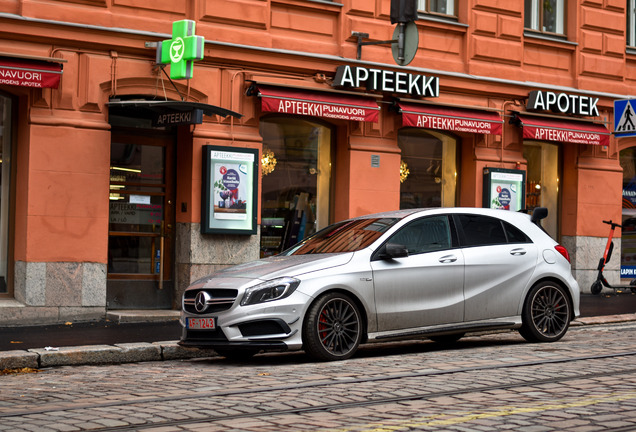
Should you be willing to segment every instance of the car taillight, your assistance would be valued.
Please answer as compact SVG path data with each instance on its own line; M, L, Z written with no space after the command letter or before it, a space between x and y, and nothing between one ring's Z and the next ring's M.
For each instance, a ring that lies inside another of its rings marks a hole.
M560 245L556 245L555 248L560 254L566 258L569 263L570 261L570 257L568 252L566 248Z

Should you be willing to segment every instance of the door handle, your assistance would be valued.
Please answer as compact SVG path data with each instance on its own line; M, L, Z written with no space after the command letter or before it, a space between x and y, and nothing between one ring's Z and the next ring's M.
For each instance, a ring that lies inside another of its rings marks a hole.
M521 248L517 248L510 251L510 254L514 256L519 256L524 255L527 253L525 249Z
M441 263L449 263L457 261L457 257L453 255L449 255L441 257L439 259L440 264Z

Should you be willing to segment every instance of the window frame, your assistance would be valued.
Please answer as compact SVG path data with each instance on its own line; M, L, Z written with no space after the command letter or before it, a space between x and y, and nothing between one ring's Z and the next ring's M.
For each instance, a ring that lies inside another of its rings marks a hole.
M524 0L524 16L527 12L528 9L532 12L530 26L526 25L527 16L524 17L524 31L556 38L565 39L567 38L567 26L566 26L568 14L567 13L567 0L554 0L558 3L561 3L562 13L562 19L556 23L557 31L560 25L562 33L543 30L544 16L542 5L543 0ZM558 17L558 9L557 11L557 19ZM528 8L528 4L531 6Z
M630 48L636 48L636 0L628 0L626 4L626 46Z
M458 0L444 0L448 6L448 4L452 4L453 12L452 14L447 14L432 10L431 9L431 0L418 0L418 12L421 13L446 19L458 19Z

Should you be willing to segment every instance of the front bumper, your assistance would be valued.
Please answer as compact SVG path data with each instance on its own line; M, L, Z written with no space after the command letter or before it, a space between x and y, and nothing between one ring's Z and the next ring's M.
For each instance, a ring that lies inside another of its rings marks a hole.
M237 349L253 349L277 351L302 349L302 320L309 297L299 292L295 292L290 297L276 301L248 306L240 306L235 304L231 309L214 314L193 314L183 310L181 314L182 336L178 344L185 347L212 348L219 347ZM214 318L216 325L214 329L192 329L186 327L186 318L204 318Z

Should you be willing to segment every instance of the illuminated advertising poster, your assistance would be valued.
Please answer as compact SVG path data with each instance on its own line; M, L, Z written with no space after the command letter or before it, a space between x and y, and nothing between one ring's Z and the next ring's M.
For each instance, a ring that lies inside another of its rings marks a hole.
M258 150L215 146L204 146L203 180L204 184L202 202L202 233L211 233L256 234L256 210L257 168Z
M525 205L525 172L520 170L513 170L490 168L484 168L484 207L495 209L499 209L517 211L524 209Z

